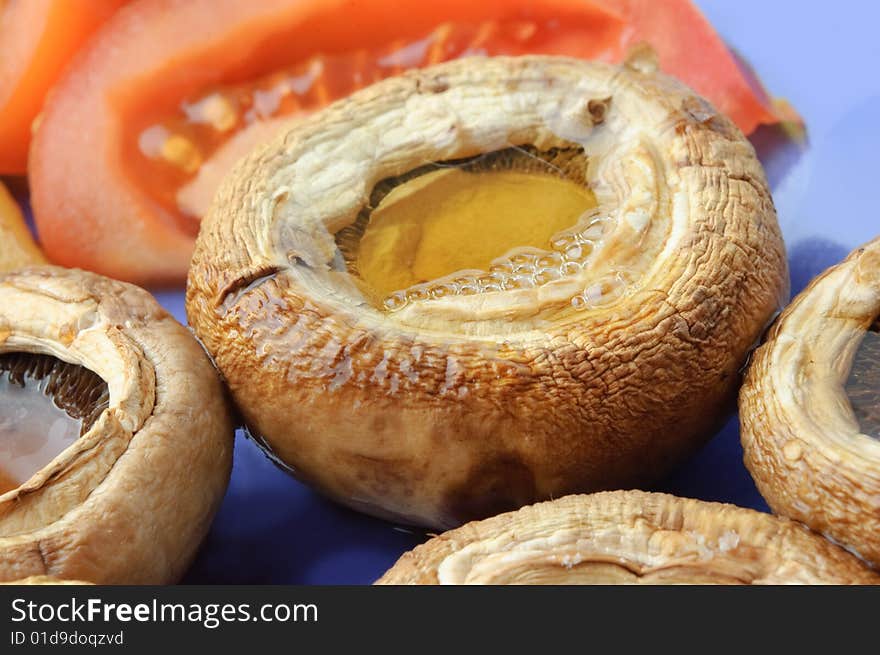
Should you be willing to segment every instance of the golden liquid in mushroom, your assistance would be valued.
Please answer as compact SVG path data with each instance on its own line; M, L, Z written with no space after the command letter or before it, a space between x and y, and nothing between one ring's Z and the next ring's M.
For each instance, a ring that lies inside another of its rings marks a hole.
M50 356L17 353L0 355L0 494L21 485L85 433L107 405L108 397L106 384L92 372L82 367L60 361Z
M453 295L469 295L537 286L580 270L595 245L587 240L579 242L564 231L589 221L597 199L583 181L586 159L576 151L557 151L539 156L530 148L511 148L456 164L431 165L378 185L370 206L353 225L336 236L350 271L357 275L382 309L393 312L410 302ZM595 235L600 236L602 226L596 226Z
M867 332L854 358L852 369L845 388L862 432L880 440L880 322L877 322L871 330Z

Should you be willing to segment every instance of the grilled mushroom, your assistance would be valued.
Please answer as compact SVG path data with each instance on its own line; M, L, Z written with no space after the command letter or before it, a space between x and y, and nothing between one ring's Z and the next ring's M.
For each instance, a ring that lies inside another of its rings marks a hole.
M466 525L433 538L402 556L376 584L846 584L879 584L880 578L850 554L794 522L734 506L680 498L664 494L633 491L619 491L566 497Z
M142 289L88 273L52 267L26 268L0 277L0 474L0 580L17 580L37 575L102 583L171 583L183 574L203 538L225 490L231 465L233 427L219 379L199 344Z
M370 514L443 528L564 493L627 486L655 478L703 441L735 394L738 367L788 290L784 250L765 176L752 148L732 123L678 83L656 73L559 57L463 59L380 82L305 119L245 160L223 185L202 228L188 279L187 310L190 322L220 368L254 436L289 470L341 502Z
M741 431L746 463L761 493L774 512L800 520L880 567L880 347L880 239L875 239L817 278L784 311L751 362L740 396Z

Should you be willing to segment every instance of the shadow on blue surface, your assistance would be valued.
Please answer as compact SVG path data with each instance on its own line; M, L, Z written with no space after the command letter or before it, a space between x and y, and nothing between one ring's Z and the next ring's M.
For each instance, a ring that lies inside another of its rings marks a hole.
M238 431L236 435L233 474L228 491L208 537L184 582L196 584L370 584L397 560L398 556L426 538L422 532L406 530L346 509L318 495L276 467L255 444Z
M674 471L661 483L654 486L654 490L670 493L681 496L711 501L733 503L743 507L747 507L764 511L769 511L765 502L758 492L751 477L743 463L743 454L741 445L738 415L733 414L718 433L697 453Z
M799 143L791 138L780 125L769 126L765 125L759 127L749 138L763 166L771 189L776 189L785 179L804 154L808 146L807 142Z
M810 281L831 266L840 262L849 254L849 249L828 239L817 237L811 237L799 241L790 247L788 255L789 261L792 291L792 297L799 293L808 285Z

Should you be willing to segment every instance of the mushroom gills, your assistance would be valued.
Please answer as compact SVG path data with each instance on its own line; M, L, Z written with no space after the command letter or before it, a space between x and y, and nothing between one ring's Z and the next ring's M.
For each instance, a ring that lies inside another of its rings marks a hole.
M880 319L878 319L866 334L856 353L845 389L862 432L876 439L880 439Z
M534 287L578 273L601 243L604 227L595 196L586 181L587 158L580 146L553 148L541 151L531 146L515 146L469 158L431 163L398 177L384 179L373 188L370 201L353 223L335 234L347 271L358 281L366 296L385 311L396 311L411 302L454 295L467 295Z
M106 382L85 367L65 362L49 355L28 353L0 353L0 493L4 493L21 485L89 430L99 416L109 406L109 392Z

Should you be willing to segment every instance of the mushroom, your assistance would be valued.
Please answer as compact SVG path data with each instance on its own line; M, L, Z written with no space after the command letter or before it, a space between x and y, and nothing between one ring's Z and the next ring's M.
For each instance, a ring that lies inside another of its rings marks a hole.
M880 584L880 577L852 555L793 521L730 505L681 498L665 494L636 491L619 491L565 497L465 525L433 538L405 554L375 584Z
M754 150L732 123L680 84L655 72L564 58L532 57L464 59L382 81L303 120L247 158L227 177L200 232L188 280L187 311L190 323L218 366L254 438L286 469L345 505L392 520L443 528L563 494L627 486L655 479L703 442L734 397L739 366L787 291L787 264L770 194Z
M218 375L197 342L143 289L85 272L45 266L22 269L0 277L0 474L0 529L0 580L17 580L34 576L81 580L104 584L157 584L174 582L184 573L206 532L226 488L231 466L233 427Z
M741 431L745 462L760 491L774 512L798 520L859 554L876 566L880 566L880 347L880 237L851 253L845 260L817 277L784 311L751 361L740 396Z

